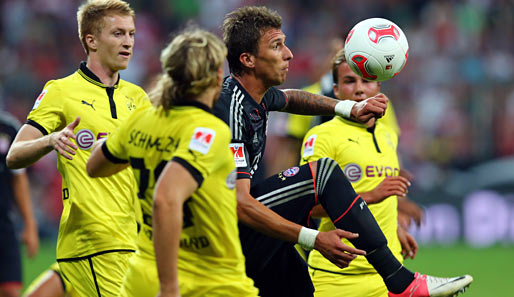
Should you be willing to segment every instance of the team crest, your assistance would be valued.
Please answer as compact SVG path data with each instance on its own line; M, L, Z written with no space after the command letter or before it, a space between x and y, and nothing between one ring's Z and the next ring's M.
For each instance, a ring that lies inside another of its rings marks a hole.
M131 97L125 96L126 98L126 105L129 111L132 111L136 109L136 104L135 106L134 99Z
M292 167L284 171L283 172L283 176L288 177L292 177L296 175L300 170L300 168L296 166L294 167Z
M194 131L193 135L189 144L189 149L192 150L197 151L205 155L209 152L210 149L216 135L215 131L211 129L202 127L197 127Z
M310 156L312 156L314 153L314 147L317 136L318 135L314 134L310 136L307 139L304 144L303 153L302 157L304 158Z
M244 148L244 143L230 143L229 146L233 154L234 159L236 167L247 167L248 165L246 161L246 158Z

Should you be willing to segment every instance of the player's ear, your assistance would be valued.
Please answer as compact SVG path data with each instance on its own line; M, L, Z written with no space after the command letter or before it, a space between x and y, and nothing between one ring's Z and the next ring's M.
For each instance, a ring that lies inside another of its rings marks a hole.
M223 81L223 67L220 67L217 72L218 87L219 86L221 86Z
M245 52L240 55L239 59L242 65L247 68L254 68L255 66L255 56L250 53Z
M333 83L333 90L336 97L338 97L338 85L337 83Z
M87 34L85 38L86 43L89 49L93 51L96 51L98 46L97 45L96 39L94 35L92 34Z

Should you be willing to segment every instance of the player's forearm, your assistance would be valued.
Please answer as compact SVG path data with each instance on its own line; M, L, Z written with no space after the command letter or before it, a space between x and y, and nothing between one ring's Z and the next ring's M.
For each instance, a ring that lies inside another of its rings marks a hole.
M51 134L36 139L21 141L14 141L9 150L6 161L9 168L14 169L24 168L29 166L33 164L53 149L50 140Z
M161 293L171 294L179 291L178 278L178 254L180 235L182 228L182 205L179 205L178 199L165 201L156 196L153 211L153 235L156 260L160 284Z
M283 91L287 97L287 104L282 111L296 114L311 115L335 115L335 106L339 101L322 95L314 94L305 91L293 89L288 89Z
M26 173L14 174L12 181L13 192L16 204L17 205L24 222L26 228L37 228L37 224L34 216L32 204L30 194L28 180Z
M302 226L287 220L282 217L256 200L248 194L238 192L238 217L241 222L258 231L272 237L292 242L297 242L299 233Z

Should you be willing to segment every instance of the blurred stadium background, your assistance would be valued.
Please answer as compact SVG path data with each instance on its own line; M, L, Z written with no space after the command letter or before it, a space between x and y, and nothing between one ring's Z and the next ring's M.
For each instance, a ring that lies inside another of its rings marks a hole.
M147 87L160 68L158 57L161 49L170 38L170 33L182 27L190 20L219 34L223 17L228 11L243 5L266 5L275 9L282 15L288 44L294 55L285 87L299 88L317 81L323 73L333 38L343 38L350 28L360 20L371 17L385 17L397 23L407 35L410 46L410 57L405 69L399 76L383 84L383 91L392 99L401 128L400 153L404 167L414 174L415 179L408 196L425 207L426 217L423 227L412 229L421 246L417 260L407 262L410 267L438 275L473 274L476 279L466 296L514 296L511 265L514 261L514 2L510 0L445 0L436 1L414 0L353 1L341 0L248 0L133 0L129 1L136 11L136 39L135 54L128 69L121 74L124 79ZM77 36L76 10L81 0L0 0L0 108L13 113L22 123L46 81L71 74L85 57ZM29 281L55 259L55 240L61 208L60 179L55 167L55 154L50 154L29 169L31 188L42 239L41 254L34 260L25 260L25 281ZM270 135L280 136L284 134L282 117L276 115L270 128ZM280 154L279 148L274 148L266 154Z

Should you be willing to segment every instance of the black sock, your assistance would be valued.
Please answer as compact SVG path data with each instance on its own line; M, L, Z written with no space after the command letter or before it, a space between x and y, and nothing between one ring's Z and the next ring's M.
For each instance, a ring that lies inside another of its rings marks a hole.
M369 254L366 257L368 261L382 277L389 291L393 293L402 293L414 279L414 274L404 267L393 255L387 245L387 241L384 235L366 204L356 193L337 163L333 160L328 158L323 158L318 161L316 184L317 194L319 200L336 227L341 229L359 234L359 238L350 240L355 247L364 250Z

